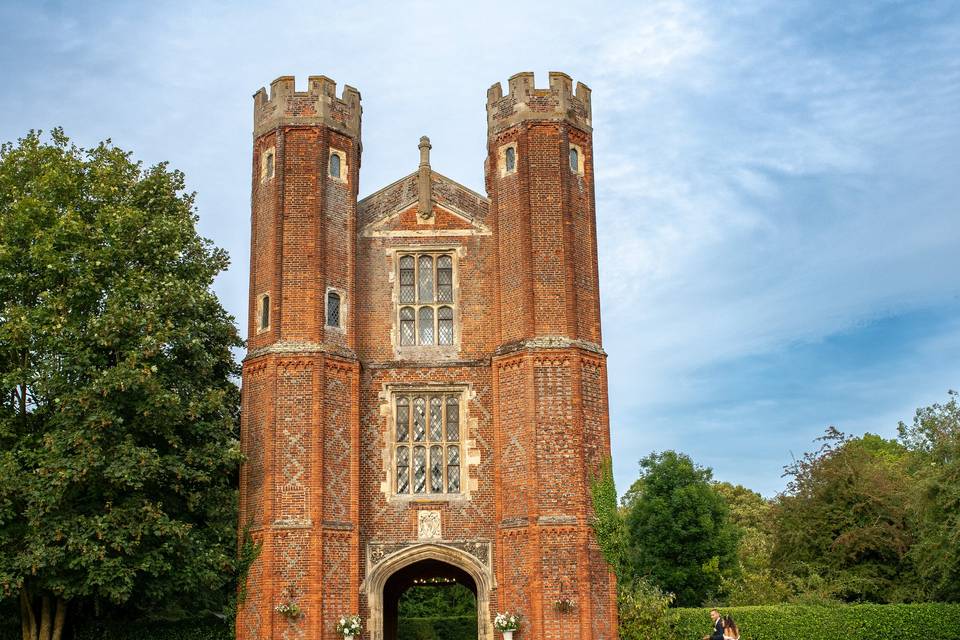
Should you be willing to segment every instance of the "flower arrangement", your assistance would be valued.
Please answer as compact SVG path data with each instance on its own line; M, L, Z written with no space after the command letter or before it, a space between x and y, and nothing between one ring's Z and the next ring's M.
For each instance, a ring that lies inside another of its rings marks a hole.
M299 618L302 613L302 611L295 602L289 602L276 605L274 610L278 613L285 616L290 619L294 619Z
M510 632L517 631L520 627L522 617L518 614L511 614L507 611L502 613L497 613L494 620L494 626L497 631L504 632Z
M336 630L339 635L346 636L358 636L360 633L362 628L360 615L352 615L341 617L337 623Z
M556 601L554 606L557 611L561 613L568 613L574 610L574 603L571 599L564 597Z

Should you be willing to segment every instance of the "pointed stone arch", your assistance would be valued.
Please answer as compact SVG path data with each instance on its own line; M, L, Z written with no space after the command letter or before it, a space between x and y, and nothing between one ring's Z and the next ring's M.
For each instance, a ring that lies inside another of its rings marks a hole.
M404 568L422 561L437 561L448 564L466 573L474 582L476 589L476 604L478 631L477 640L493 640L494 636L490 612L490 595L495 586L495 580L490 568L473 555L455 547L441 543L422 543L406 547L383 558L374 566L370 567L363 586L367 599L369 618L365 626L371 640L384 640L384 589L389 578Z

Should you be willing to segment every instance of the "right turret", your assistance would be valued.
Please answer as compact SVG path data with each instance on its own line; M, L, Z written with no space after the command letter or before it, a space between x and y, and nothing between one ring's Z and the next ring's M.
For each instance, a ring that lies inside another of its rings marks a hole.
M579 82L574 93L572 79L564 73L550 72L548 89L535 88L533 72L515 74L508 82L508 95L504 95L500 83L493 84L487 94L488 154L486 165L486 184L496 228L499 262L500 351L530 343L573 342L598 347L601 343L597 259L590 88Z

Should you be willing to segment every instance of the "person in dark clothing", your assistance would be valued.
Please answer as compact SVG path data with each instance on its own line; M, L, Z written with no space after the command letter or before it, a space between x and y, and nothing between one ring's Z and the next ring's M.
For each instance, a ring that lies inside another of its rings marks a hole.
M703 637L703 640L724 640L724 627L722 618L716 609L711 609L710 614L713 623L714 629L712 634Z

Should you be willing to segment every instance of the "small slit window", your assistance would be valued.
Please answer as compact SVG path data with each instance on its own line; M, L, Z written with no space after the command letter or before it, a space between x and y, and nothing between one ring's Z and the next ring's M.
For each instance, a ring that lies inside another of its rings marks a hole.
M575 147L571 147L569 152L569 156L570 170L576 173L579 172L579 155L578 151Z
M515 170L516 156L516 152L515 148L511 146L506 148L504 156L504 163L506 173L511 173Z
M266 176L268 179L274 177L274 162L275 164L274 154L271 152L266 155Z
M331 291L327 293L327 313L326 324L330 327L340 327L340 317L341 297L337 292Z
M331 153L329 159L329 173L330 177L337 179L341 179L341 159L339 153Z
M269 294L264 294L260 297L258 313L258 332L267 330L270 326L270 298Z

